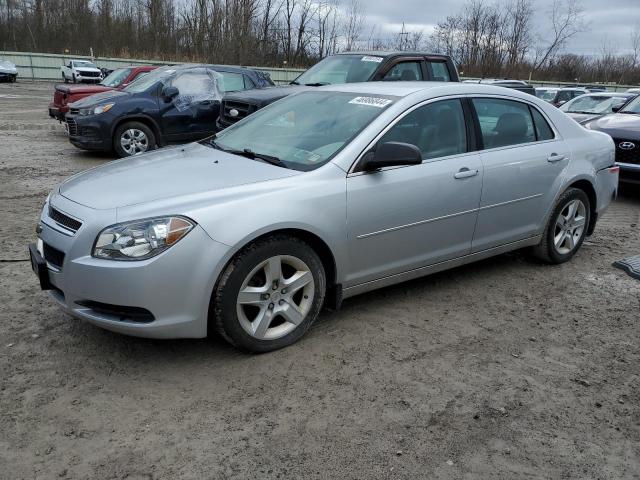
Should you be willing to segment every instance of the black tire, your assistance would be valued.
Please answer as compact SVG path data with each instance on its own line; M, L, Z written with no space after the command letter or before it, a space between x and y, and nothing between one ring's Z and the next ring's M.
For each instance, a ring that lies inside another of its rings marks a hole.
M75 74L72 74L72 81L74 85L75 83L76 85L77 81Z
M126 131L130 129L135 129L144 132L148 142L148 145L146 151L150 151L156 148L157 142L153 130L143 123L135 121L125 122L116 129L113 139L113 148L119 158L133 156L123 148L121 144L121 138Z
M69 81L65 74L63 73L62 72L62 76L64 83L69 83Z
M560 196L550 216L540 243L536 246L532 248L532 254L538 259L549 264L560 264L569 261L577 252L580 248L587 233L591 215L591 208L589 198L583 190L575 188L569 188ZM580 200L586 208L585 217L585 224L579 239L575 243L573 249L567 253L562 253L557 250L554 243L554 237L556 233L556 221L563 210L574 200Z
M221 275L212 295L209 312L210 332L215 331L231 344L244 351L259 353L271 351L285 347L295 342L303 336L317 317L323 304L326 290L326 278L322 262L314 250L302 240L285 235L275 235L257 241L244 248L229 263ZM266 260L277 255L288 255L300 259L308 266L313 278L315 290L310 309L302 322L289 333L279 338L266 340L253 337L243 328L238 317L236 305L238 294L243 282L255 267Z

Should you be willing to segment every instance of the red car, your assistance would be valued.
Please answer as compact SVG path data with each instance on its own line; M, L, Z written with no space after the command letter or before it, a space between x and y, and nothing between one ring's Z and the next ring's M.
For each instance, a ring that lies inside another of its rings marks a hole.
M71 85L61 84L55 86L53 102L49 103L49 116L63 121L65 116L69 109L68 104L97 93L113 90L121 90L135 79L157 68L157 66L132 66L116 69L111 73L98 84L75 84Z

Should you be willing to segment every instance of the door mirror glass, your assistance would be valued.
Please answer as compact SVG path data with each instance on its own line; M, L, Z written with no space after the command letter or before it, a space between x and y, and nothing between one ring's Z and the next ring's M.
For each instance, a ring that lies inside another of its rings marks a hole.
M162 96L165 102L168 103L178 96L180 92L179 91L177 87L171 86L166 86L162 91Z
M387 142L378 145L375 150L367 153L363 159L362 170L371 171L390 166L401 166L422 164L422 157L420 149L414 145L400 142Z

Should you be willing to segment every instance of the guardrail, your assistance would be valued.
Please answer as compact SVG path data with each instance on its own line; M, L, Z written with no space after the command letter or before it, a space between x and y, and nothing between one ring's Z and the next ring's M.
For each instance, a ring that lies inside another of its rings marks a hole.
M61 80L61 74L60 67L72 59L91 60L99 66L113 69L131 65L164 65L169 64L173 65L185 63L162 60L150 60L128 59L105 57L96 57L73 55L47 54L43 53L20 52L0 51L0 60L8 60L15 64L18 70L19 78L35 80ZM293 80L302 73L305 69L291 68L278 68L254 66L247 67L252 68L268 73L275 84L286 84ZM536 87L559 87L575 85L577 82L561 82L530 80L529 83ZM611 91L625 91L630 88L638 88L633 85L605 84L597 84ZM462 77L462 80L476 80L478 78Z
M61 72L60 67L75 59L93 61L97 66L113 69L133 65L175 65L185 63L159 60L146 60L83 56L79 55L67 55L21 52L0 51L0 60L7 60L15 64L17 68L19 79L44 80L61 80ZM249 67L268 73L275 84L287 84L301 74L305 69L285 68L255 67Z

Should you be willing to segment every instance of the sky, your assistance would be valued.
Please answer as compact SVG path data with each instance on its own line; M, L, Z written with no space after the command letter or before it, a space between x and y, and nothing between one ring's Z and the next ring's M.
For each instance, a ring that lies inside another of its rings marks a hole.
M565 52L587 55L597 55L602 51L604 42L616 53L628 53L631 45L630 37L635 25L640 25L640 0L582 0L587 29L573 37L565 48ZM430 33L435 25L450 15L454 15L460 11L466 0L360 0L367 19L367 26L377 25L383 33L398 33L404 21L407 30L422 30L426 33ZM533 0L534 8L534 27L540 34L544 33L552 0Z

